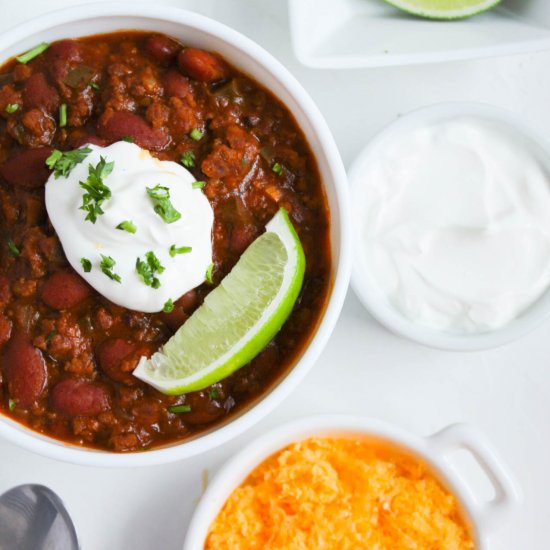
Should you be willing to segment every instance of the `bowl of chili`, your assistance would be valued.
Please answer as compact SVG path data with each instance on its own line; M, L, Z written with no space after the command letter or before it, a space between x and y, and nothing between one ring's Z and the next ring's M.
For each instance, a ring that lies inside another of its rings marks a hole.
M0 435L25 448L53 458L86 465L124 467L163 463L192 456L233 438L269 412L300 382L319 356L337 320L347 289L350 270L350 232L346 176L337 148L324 119L304 89L280 63L258 45L232 29L198 14L154 5L99 4L55 11L21 25L0 36L0 111L2 115L0 165L0 224L7 241L2 249L0 337L2 384ZM162 160L178 160L206 185L204 191L214 211L213 246L217 281L227 274L279 207L287 209L304 248L307 265L303 288L293 311L278 335L253 361L217 385L185 396L167 396L130 377L137 356L159 348L202 302L210 290L204 284L181 297L169 313L147 314L116 306L87 286L71 269L45 212L42 191L49 172L45 164L54 150L71 151L88 144L104 145L129 138Z

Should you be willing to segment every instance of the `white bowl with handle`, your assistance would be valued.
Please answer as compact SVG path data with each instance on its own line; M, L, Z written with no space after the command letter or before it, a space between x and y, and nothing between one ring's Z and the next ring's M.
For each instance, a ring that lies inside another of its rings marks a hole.
M521 493L512 475L494 448L478 430L468 424L453 424L428 437L421 437L393 425L371 418L341 415L325 415L301 419L285 424L252 441L226 463L215 476L202 496L188 528L183 550L202 550L210 526L230 495L258 465L270 456L292 443L312 437L367 437L392 444L426 464L444 486L456 496L462 507L466 522L470 525L477 550L490 550L490 535L521 502ZM485 501L479 495L478 488L472 486L465 480L464 473L452 468L451 457L459 450L467 450L475 460L493 487L495 496L491 501Z

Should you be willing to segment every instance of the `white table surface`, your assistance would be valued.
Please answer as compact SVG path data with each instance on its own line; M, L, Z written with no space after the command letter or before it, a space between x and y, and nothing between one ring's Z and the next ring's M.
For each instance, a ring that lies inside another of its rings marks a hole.
M179 550L195 503L201 491L201 474L206 467L211 473L238 448L259 433L286 420L315 413L341 412L367 415L390 421L419 434L428 434L458 420L473 423L486 433L518 478L525 500L515 515L505 522L492 539L494 550L547 550L550 546L550 324L543 327L516 343L493 351L464 354L434 351L398 338L382 328L365 312L351 290L334 334L316 366L297 389L269 417L231 443L196 458L165 466L122 471L78 467L39 457L0 440L0 492L23 482L45 483L61 495L73 518L84 550L151 550ZM550 129L550 52L493 59L411 67L337 71L307 69L294 60L290 46L286 2L279 0L155 0L157 4L189 7L228 24L252 38L280 59L297 77L313 97L328 120L347 166L378 128L412 108L438 101L469 100L488 102L511 109L542 131ZM86 2L76 0L3 0L0 31L48 10Z

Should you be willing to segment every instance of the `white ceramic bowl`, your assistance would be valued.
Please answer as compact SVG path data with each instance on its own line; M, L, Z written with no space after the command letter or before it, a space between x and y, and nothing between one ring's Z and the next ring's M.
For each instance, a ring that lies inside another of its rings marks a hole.
M477 334L460 334L443 331L421 325L407 318L393 307L379 289L362 258L359 239L354 242L354 262L351 281L353 289L364 306L378 321L392 332L431 347L455 351L472 351L491 348L506 344L528 333L540 325L550 317L550 288L541 297L518 317L506 325L493 331ZM536 143L544 154L539 159L545 163L545 167L550 174L550 143L513 113L486 104L465 102L454 102L437 104L421 108L404 115L390 124L371 140L355 160L349 171L352 201L352 215L355 235L361 234L363 211L361 207L362 174L371 157L401 132L462 115L471 115L503 123Z
M183 550L202 550L209 527L233 490L243 482L251 471L265 459L291 443L315 436L371 437L394 444L428 464L439 479L458 499L471 526L477 550L486 550L490 549L488 537L494 529L521 500L520 491L512 476L496 452L481 434L467 424L454 424L428 437L419 437L390 424L374 419L351 416L330 415L305 418L281 426L250 443L221 468L202 496L188 528ZM495 496L492 501L484 501L477 496L477 491L468 485L461 474L450 466L449 459L457 450L466 449L477 462L494 488Z
M162 32L180 39L183 43L220 52L229 61L267 87L290 109L304 133L316 157L330 208L333 267L330 296L320 323L311 340L293 367L275 386L254 405L227 423L191 440L147 452L119 454L80 448L38 434L4 416L0 416L0 435L27 449L49 457L79 464L112 467L144 466L168 462L188 457L220 445L245 430L264 416L295 388L318 358L336 323L346 294L351 266L351 246L346 174L336 145L322 115L306 92L285 67L253 41L224 25L203 16L182 10L153 4L103 3L85 5L53 12L27 22L0 36L0 62L25 51L43 41L49 42L66 37L76 37L127 29L138 29Z
M545 50L550 46L550 11L548 0L502 0L501 4L488 12L471 18L453 22L429 20L408 15L381 0L288 0L292 44L297 58L306 66L325 69L340 69L435 63L464 59L473 59Z

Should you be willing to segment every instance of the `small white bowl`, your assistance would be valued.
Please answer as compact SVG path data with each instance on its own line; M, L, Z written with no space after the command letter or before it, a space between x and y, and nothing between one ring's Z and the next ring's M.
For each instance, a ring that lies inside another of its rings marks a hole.
M262 461L291 443L312 437L371 437L395 445L426 463L438 478L458 499L463 508L466 520L470 523L477 550L489 550L488 536L506 517L521 500L520 491L512 475L492 447L478 431L465 424L454 424L428 437L421 437L379 420L354 416L329 415L305 418L281 426L250 443L221 468L204 493L193 516L186 535L183 550L202 550L210 526L230 495ZM457 450L466 449L477 462L494 488L495 496L492 501L484 501L476 496L476 492L450 464L449 459Z
M216 51L244 72L251 75L274 94L289 108L306 137L317 161L327 197L331 216L332 284L324 313L310 341L285 375L267 392L240 413L225 423L191 439L146 452L123 454L78 447L39 434L5 416L0 414L0 435L24 448L48 457L84 465L108 467L133 467L159 464L186 458L218 446L239 434L266 415L294 389L314 364L328 340L338 318L347 291L351 266L351 237L347 178L336 144L322 115L305 90L283 65L256 43L231 28L201 15L180 9L153 4L115 3L88 4L52 12L36 18L0 35L0 63L43 42L50 42L63 38L85 36L125 29L149 30L168 34L180 39L185 44Z
M354 291L366 309L383 325L392 332L427 346L452 351L473 351L498 347L525 335L540 325L550 317L550 288L523 313L506 325L493 331L476 334L458 334L427 327L408 319L392 306L379 289L361 259L359 238L354 240L354 260L351 283ZM479 103L462 102L436 104L418 109L402 116L390 124L371 140L352 164L348 175L351 188L354 235L360 235L362 215L358 199L362 186L362 174L372 155L382 148L398 134L412 129L439 122L456 116L469 115L504 123L536 144L546 153L542 160L550 174L550 143L513 113L496 107Z
M344 69L362 67L376 67L441 62L463 59L473 59L545 50L550 46L550 10L548 0L503 0L501 4L488 12L471 18L458 21L434 21L408 15L381 0L288 0L292 44L296 57L306 66L325 69Z

